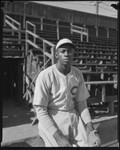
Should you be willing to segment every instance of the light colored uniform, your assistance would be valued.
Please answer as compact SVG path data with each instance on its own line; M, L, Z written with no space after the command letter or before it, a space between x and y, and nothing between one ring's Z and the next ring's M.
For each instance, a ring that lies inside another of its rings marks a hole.
M39 127L39 132L41 136L44 140L46 144L46 146L57 146L57 144L53 137L53 134L59 129L71 143L75 143L75 140L79 141L82 140L78 133L79 115L78 111L76 111L75 106L78 105L89 97L89 93L85 85L82 73L76 68L72 66L71 65L71 70L66 76L61 73L56 67L56 63L55 65L51 66L40 73L36 81L35 91L34 96L33 105L36 106L41 106L36 109L37 113L37 116L39 120L38 129Z

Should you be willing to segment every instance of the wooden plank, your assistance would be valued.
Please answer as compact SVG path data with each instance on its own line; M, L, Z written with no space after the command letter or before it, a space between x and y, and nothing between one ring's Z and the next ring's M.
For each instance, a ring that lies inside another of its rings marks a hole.
M117 74L117 71L111 71L107 72L109 71L103 72L104 71L96 72L92 72L94 71L90 72L92 71L82 70L80 71L84 74ZM78 66L78 68L79 68L79 67Z
M25 33L25 30L21 29L23 30L18 30L18 31L13 29L5 28L3 28L3 34L7 32L20 32Z
M87 85L99 84L103 85L104 84L114 84L118 82L116 81L88 81L90 82L85 82L86 86Z
M114 102L118 101L118 96L116 95L112 95L114 96L107 96L105 97L105 101L108 102L112 100L116 101Z
M98 103L102 101L101 100L99 97L91 97L87 99L87 103L90 104Z
M13 41L11 42L18 41L25 42L25 39L12 38L4 38L3 36L3 41Z
M97 64L93 63L95 64L91 63L87 64L85 63L81 64L74 62L72 62L72 65L79 67L77 66L102 66L100 67L105 66L118 66L117 62L116 64L111 64L113 63L109 64L101 64L95 63Z

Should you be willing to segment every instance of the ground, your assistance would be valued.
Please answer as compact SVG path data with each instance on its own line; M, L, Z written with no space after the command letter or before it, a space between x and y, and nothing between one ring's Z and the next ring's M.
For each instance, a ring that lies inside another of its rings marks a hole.
M44 147L44 141L38 136L38 132L37 125L38 124L32 125L33 120L35 119L34 112L29 109L28 109L22 105L22 106L17 105L17 103L10 101L5 101L3 104L3 120L2 137L2 141L1 146L4 147ZM117 122L117 114L112 115L101 113L102 114L98 113L100 114L92 115L92 120L94 124L94 126L99 126L98 128L102 142L102 147L117 147L119 146L117 138L118 129Z

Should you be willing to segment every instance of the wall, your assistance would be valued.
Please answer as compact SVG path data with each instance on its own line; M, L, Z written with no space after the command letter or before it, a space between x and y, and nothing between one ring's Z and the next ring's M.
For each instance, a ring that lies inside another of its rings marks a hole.
M52 6L42 5L44 4L37 4L32 2L28 2L30 3L26 4L26 13L30 15L41 17L47 18L50 19L60 19L61 21L65 21L70 22L82 24L95 26L106 27L116 29L117 27L117 20L118 19L114 18L103 16L87 13L77 11L66 9L56 7ZM13 12L16 13L24 14L24 6L23 2L18 1L16 2L7 2L7 11Z

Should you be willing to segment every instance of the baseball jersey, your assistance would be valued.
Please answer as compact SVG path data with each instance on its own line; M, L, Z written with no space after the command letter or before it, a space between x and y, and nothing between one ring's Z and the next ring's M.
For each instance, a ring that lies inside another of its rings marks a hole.
M76 68L72 66L71 67L71 71L66 75L62 74L56 67L56 65L53 65L46 69L41 72L38 77L36 81L36 85L35 89L33 105L37 105L44 106L49 108L68 111L74 108L75 104L75 102L78 103L81 101L85 100L89 97L89 93L84 82L84 81L81 71Z
M43 124L47 126L46 128L53 134L57 129L51 119L46 115L46 111L50 109L54 110L67 111L67 112L73 109L74 109L75 105L80 103L80 102L85 100L89 97L89 93L84 82L83 76L80 70L72 66L70 72L66 75L62 74L57 68L55 63L54 65L49 67L41 72L38 76L36 80L36 84L34 94L33 105L40 106L44 109L40 115L38 113L37 115L41 117L39 118L38 116L38 118Z

